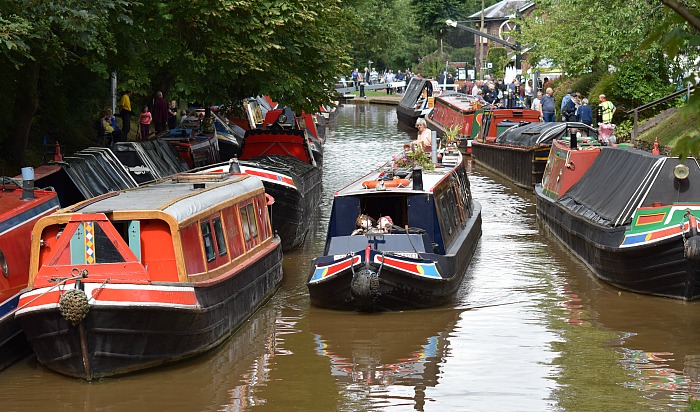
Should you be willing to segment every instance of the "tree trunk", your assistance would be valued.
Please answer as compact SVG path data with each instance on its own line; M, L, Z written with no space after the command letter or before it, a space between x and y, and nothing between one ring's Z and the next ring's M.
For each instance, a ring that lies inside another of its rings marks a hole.
M30 61L22 68L18 78L18 84L16 92L13 110L13 118L14 124L13 133L9 143L9 153L13 162L17 162L17 166L23 166L24 155L28 144L29 135L34 115L38 108L39 104L37 93L39 74L39 65L34 61Z

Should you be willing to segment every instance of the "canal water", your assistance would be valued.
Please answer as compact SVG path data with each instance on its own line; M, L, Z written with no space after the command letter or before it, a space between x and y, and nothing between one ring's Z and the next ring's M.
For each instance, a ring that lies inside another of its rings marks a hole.
M483 206L483 235L456 301L448 306L427 310L379 314L334 312L310 306L305 282L312 259L322 251L334 192L393 155L416 134L398 128L394 107L347 104L339 108L339 114L326 131L327 142L324 160L324 197L318 209L318 222L302 247L284 255L284 283L274 298L221 347L195 359L145 372L89 383L57 375L29 358L0 373L0 411L245 411L362 411L367 410L422 411L681 411L693 397L700 397L700 305L628 293L599 282L542 227L536 216L534 195L469 164L473 195Z

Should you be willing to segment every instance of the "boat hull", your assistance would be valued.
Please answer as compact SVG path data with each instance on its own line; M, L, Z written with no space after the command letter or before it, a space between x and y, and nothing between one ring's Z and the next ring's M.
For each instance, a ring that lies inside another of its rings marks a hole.
M448 303L453 300L463 281L481 235L481 205L474 201L474 211L455 244L455 248L445 255L429 253L407 258L406 253L397 254L383 253L371 250L363 251L337 259L332 256L319 257L313 262L307 283L312 304L319 307L338 310L373 312L417 309L440 306ZM378 282L368 294L364 287L369 280L365 278L367 273L376 273ZM324 270L335 273L315 281ZM333 266L342 268L334 272ZM351 266L351 258L355 263Z
M126 292L123 302L101 301L99 296L110 290L110 285L84 285L87 295L97 296L85 318L75 326L62 317L58 305L58 292L45 294L41 299L48 299L50 303L19 312L16 317L24 330L40 362L49 368L62 374L89 380L127 373L168 363L199 354L219 345L244 323L250 316L274 294L282 279L281 248L278 239L263 256L251 263L248 269L219 281L204 282L200 285L163 285L159 287L168 290L161 301L142 299L159 286L133 285L121 289L133 291L131 295ZM44 292L40 289L31 293L40 294ZM73 287L67 283L66 289Z
M21 359L30 355L32 351L24 333L14 318L14 310L16 309L19 296L7 301L3 304L3 310L7 309L8 314L4 317L0 318L0 371L10 366Z
M684 242L680 235L654 242L628 247L620 247L630 226L603 228L571 212L544 195L541 186L537 186L535 190L537 197L537 214L548 229L576 256L587 265L597 278L621 288L635 292L679 299L688 301L700 298L700 264L687 259L684 254Z
M18 307L21 291L28 285L32 228L41 217L55 212L59 207L58 197L55 192L40 190L31 190L32 195L26 199L22 199L23 189L14 187L10 188L3 185L0 191L0 371L8 367L17 361L31 354L31 347L27 342L26 338L14 316Z
M531 191L537 183L541 183L551 146L537 147L517 147L472 141L472 156L475 162L481 166L511 181L517 185Z
M275 200L271 207L271 221L273 229L277 232L282 240L282 247L284 251L290 250L302 244L309 230L322 196L322 171L319 167L308 164L292 157L273 156L271 157L255 158L242 164L242 171L248 174L257 175L263 182L267 194L271 195ZM257 173L261 168L263 175Z

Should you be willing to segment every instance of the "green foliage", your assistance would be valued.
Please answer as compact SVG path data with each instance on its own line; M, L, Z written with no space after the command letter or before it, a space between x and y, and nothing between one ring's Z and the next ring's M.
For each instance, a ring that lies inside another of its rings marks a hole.
M593 0L589 1L571 0L540 0L533 15L521 21L521 33L520 41L524 44L537 45L529 53L532 61L536 62L545 57L571 75L578 75L588 72L606 72L609 65L617 66L619 62L628 58L638 58L643 49L639 47L642 41L662 18L659 4L655 2L618 0Z
M509 61L506 48L502 47L493 47L493 46L488 49L487 58L487 62L492 64L491 74L497 78L504 78L505 68Z

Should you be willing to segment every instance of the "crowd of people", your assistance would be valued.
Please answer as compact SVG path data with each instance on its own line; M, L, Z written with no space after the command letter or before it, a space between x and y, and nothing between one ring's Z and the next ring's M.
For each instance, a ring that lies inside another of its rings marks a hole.
M377 72L375 66L371 70L366 66L362 72L357 68L354 69L350 76L356 90L359 90L361 99L365 97L365 86L379 84L392 84L396 82L405 82L406 86L410 81L410 80L414 75L409 68L404 71L398 70L395 74L392 69L388 69L381 73ZM386 94L403 93L405 86L394 86L392 87L386 87Z
M138 128L134 137L137 141L147 139L151 134L151 123L155 126L154 134L159 134L171 129L178 127L178 107L177 100L172 100L169 104L165 99L162 92L158 91L154 98L151 111L148 105L143 105L137 121ZM131 129L133 113L131 99L132 91L126 90L120 98L118 115L121 119L121 128L119 125L111 109L106 109L101 112L98 127L98 135L104 145L109 146L117 142L129 140Z

